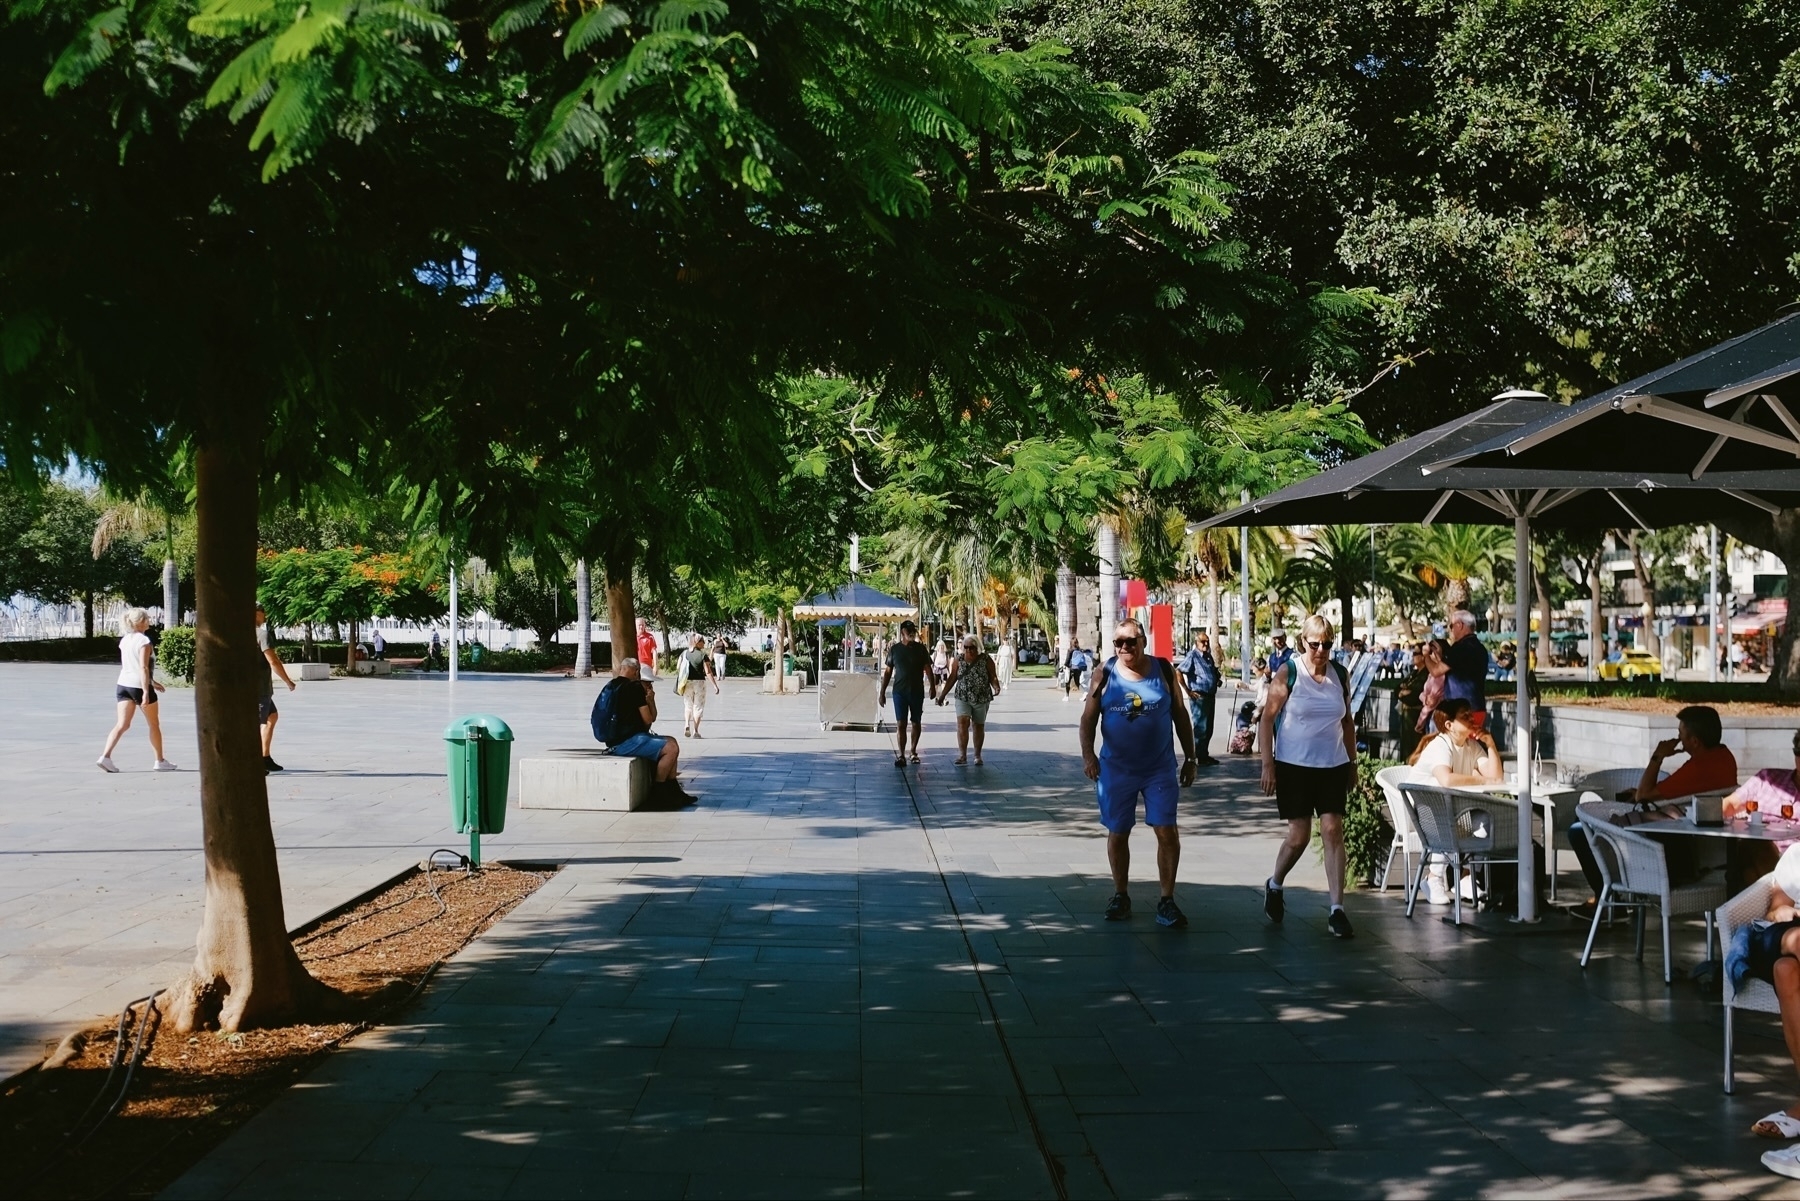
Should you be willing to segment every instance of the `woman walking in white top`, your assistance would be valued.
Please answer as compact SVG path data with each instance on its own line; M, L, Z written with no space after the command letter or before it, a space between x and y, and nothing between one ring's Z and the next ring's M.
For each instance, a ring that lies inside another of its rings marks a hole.
M1271 922L1281 923L1285 913L1284 880L1309 845L1313 815L1319 816L1330 902L1327 924L1330 933L1339 938L1353 938L1353 930L1342 905L1346 858L1342 827L1348 791L1355 772L1356 728L1349 707L1349 683L1346 671L1331 659L1334 628L1324 617L1314 613L1303 623L1300 651L1271 676L1261 722L1262 792L1276 796L1279 814L1287 823L1287 833L1277 852L1274 873L1265 885L1265 914Z
M145 718L154 759L152 770L162 772L178 770L164 758L156 693L164 691L164 686L154 680L154 650L147 634L149 616L144 608L129 608L121 617L120 626L122 636L120 642L121 671L116 684L117 719L97 763L102 770L110 773L120 771L110 756L130 726L135 713L141 709Z

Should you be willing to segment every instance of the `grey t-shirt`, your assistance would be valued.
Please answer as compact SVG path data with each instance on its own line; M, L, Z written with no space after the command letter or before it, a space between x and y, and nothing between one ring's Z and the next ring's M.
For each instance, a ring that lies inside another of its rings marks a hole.
M259 698L273 698L273 681L272 672L264 653L273 649L272 631L266 622L256 627L256 637L258 648L257 660L259 669Z

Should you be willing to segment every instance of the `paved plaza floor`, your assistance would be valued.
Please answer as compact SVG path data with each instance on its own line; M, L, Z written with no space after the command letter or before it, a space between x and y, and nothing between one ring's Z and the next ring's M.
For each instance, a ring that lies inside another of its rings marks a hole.
M1655 955L1638 965L1622 926L1586 973L1576 966L1581 931L1560 917L1520 935L1499 921L1457 931L1429 910L1408 921L1397 896L1353 895L1354 942L1329 938L1315 857L1296 870L1284 927L1262 921L1259 890L1279 829L1245 762L1217 769L1183 797L1185 932L1154 927L1149 831L1136 835L1136 921L1106 924L1103 849L1074 744L1075 709L1042 683L1024 681L993 707L987 767L953 767L947 710L932 710L923 767L896 772L880 735L817 730L811 698L764 697L733 681L685 758L700 806L677 814L513 813L491 853L567 864L551 882L446 968L402 1023L366 1035L281 1097L169 1190L169 1196L1495 1196L1800 1195L1800 1185L1766 1174L1747 1126L1797 1090L1771 1022L1741 1023L1738 1095L1721 1094L1718 1003L1684 981L1665 989ZM16 1048L163 982L183 961L199 912L194 776L102 775L89 764L107 723L103 669L0 668L0 702L20 717L0 751L5 874L3 1022ZM306 685L287 702L273 803L291 919L326 908L454 838L447 831L439 735L451 713L495 711L520 731L520 753L582 742L595 680L466 682L356 681ZM171 757L191 761L191 710L173 695ZM1698 928L1680 929L1678 959L1699 957Z

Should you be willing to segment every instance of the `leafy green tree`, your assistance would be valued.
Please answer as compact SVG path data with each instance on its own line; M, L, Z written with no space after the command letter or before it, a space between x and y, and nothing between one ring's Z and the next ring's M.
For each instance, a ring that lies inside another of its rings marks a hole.
M0 574L0 596L22 595L45 604L81 603L85 635L93 638L95 602L108 597L119 597L133 604L156 604L156 574L139 543L126 537L113 540L97 553L94 547L94 530L103 510L86 491L53 482L39 490L0 485Z
M977 402L1016 407L1065 362L1131 362L1161 377L1253 381L1270 353L1308 360L1363 303L1257 275L1213 231L1222 209L1210 164L1190 153L1153 159L1136 139L1141 114L1117 89L1093 82L1050 45L1012 48L984 38L996 10L967 0L911 0L871 7L803 0L759 5L499 6L454 14L438 3L312 7L290 0L6 1L0 8L0 264L0 451L14 474L42 472L74 455L124 492L149 484L176 453L195 465L197 688L208 898L193 970L171 998L174 1027L240 1027L332 1010L342 1000L306 975L287 940L266 791L248 712L257 686L251 618L260 510L336 483L410 489L408 516L428 518L456 553L496 557L520 529L604 565L617 637L636 567L682 546L697 480L712 485L704 521L741 532L789 470L782 417L766 413L781 380L824 369L867 382L892 420L946 428ZM571 492L544 491L545 462L579 462L593 485L584 522Z
M1752 327L1794 295L1800 238L1800 192L1794 188L1796 117L1788 102L1800 27L1757 0L1709 0L1677 6L1650 0L1398 5L1382 0L1136 0L1127 6L1029 0L1011 10L1020 37L1063 36L1081 64L1143 96L1149 153L1173 146L1206 145L1233 191L1224 230L1245 243L1256 264L1291 281L1325 279L1369 285L1390 299L1378 309L1379 343L1369 351L1387 367L1355 403L1381 437L1414 432L1518 382L1565 395L1620 381Z
M539 575L535 565L527 561L523 563L512 563L493 575L489 593L485 598L486 607L496 618L516 629L531 629L541 650L557 642L558 632L573 619L575 608L570 575L560 573L547 577Z

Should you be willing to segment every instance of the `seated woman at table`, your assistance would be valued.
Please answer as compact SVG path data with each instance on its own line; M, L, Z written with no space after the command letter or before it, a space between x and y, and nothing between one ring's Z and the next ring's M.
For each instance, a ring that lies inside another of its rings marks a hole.
M1778 996L1784 1037L1791 1058L1800 1070L1800 958L1800 915L1796 911L1796 897L1800 897L1800 849L1789 848L1775 863L1765 926L1741 926L1727 951L1725 969L1740 989L1751 976L1772 984ZM1800 1139L1800 1102L1762 1118L1750 1127L1753 1134L1770 1139ZM1800 1178L1800 1144L1764 1154L1761 1162L1780 1175Z
M1738 770L1733 752L1722 744L1722 724L1718 710L1708 706L1687 706L1677 713L1677 737L1657 743L1636 788L1620 793L1616 799L1637 802L1642 805L1671 801L1697 794L1735 788ZM1576 916L1590 916L1604 883L1587 834L1579 821L1570 826L1569 840L1595 897L1573 911ZM1698 873L1695 848L1686 843L1665 848L1671 882L1686 882ZM1685 751L1689 760L1663 780L1658 779L1665 758Z
M1784 805L1800 809L1800 732L1796 732L1792 744L1795 765L1793 769L1764 769L1736 789L1722 804L1723 816L1728 820L1744 813L1749 802L1755 802L1764 819L1781 819ZM1800 826L1796 826L1794 836L1766 842L1733 843L1728 848L1731 853L1728 886L1735 892L1773 869L1777 858L1800 839Z
M1439 733L1421 742L1412 761L1412 781L1452 788L1478 788L1499 782L1504 775L1500 757L1493 735L1471 723L1472 706L1466 699L1456 698L1439 703L1431 717Z

